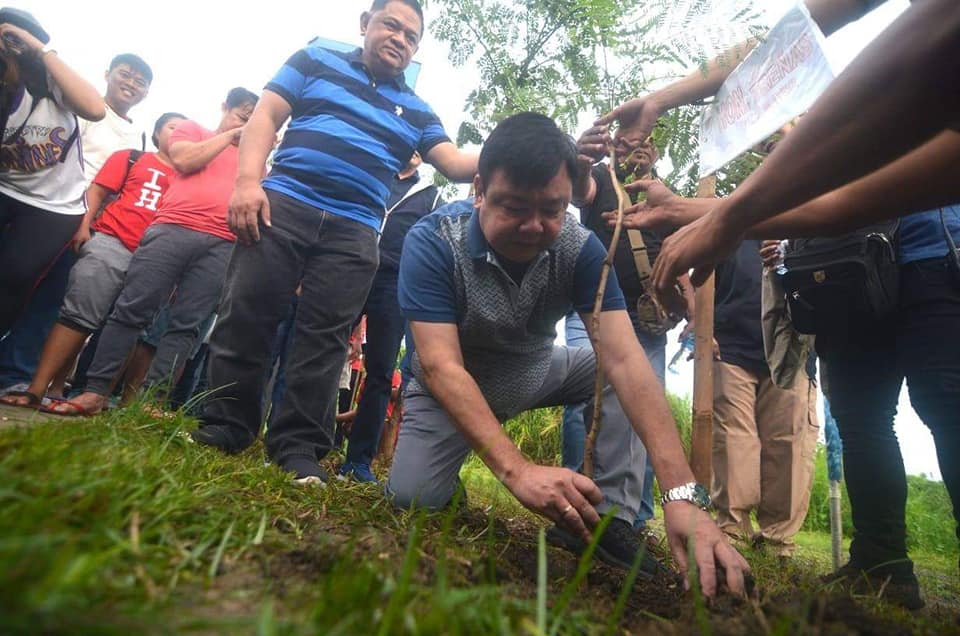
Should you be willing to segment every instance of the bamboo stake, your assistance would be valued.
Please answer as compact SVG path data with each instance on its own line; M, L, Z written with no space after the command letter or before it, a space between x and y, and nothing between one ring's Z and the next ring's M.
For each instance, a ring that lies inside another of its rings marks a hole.
M602 425L602 393L604 384L599 343L600 324L599 319L609 275L620 237L624 213L628 198L616 174L616 152L612 143L608 143L607 148L610 159L608 166L609 173L616 192L618 207L615 227L606 257L603 263L591 318L590 340L595 353L596 369L591 427L586 439L584 453L583 474L592 479L593 475L593 454L599 432Z
M714 304L715 292L714 277L712 276L696 291L694 386L690 465L696 481L710 488L712 478L713 385ZM714 175L701 180L698 189L698 197L715 197L716 180Z

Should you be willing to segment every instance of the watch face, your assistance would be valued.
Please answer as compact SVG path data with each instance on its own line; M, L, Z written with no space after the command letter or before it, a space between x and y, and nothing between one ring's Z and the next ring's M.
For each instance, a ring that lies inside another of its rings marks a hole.
M708 491L702 484L695 484L693 488L693 503L699 507L705 510L710 508L712 504Z

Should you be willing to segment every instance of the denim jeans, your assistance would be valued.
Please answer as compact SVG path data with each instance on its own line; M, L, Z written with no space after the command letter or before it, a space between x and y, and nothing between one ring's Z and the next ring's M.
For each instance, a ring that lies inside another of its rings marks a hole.
M582 468L586 430L584 416L585 403L573 406L567 406L564 411L562 427L562 465L577 472ZM666 336L651 336L637 331L637 336L661 385L665 387L665 356ZM646 461L643 491L640 509L634 523L635 527L642 527L654 514L652 487L654 475L652 464L648 454ZM592 347L584 324L576 312L570 312L565 319L565 339L568 347Z
M55 262L37 287L24 311L17 319L6 338L0 340L0 389L19 383L30 383L35 373L46 338L57 319L67 288L70 271L76 261L76 256L72 250L66 249Z
M280 465L288 456L324 457L332 448L338 386L352 326L363 307L378 264L376 231L363 223L313 207L268 189L273 227L260 226L261 241L250 246L237 245L229 265L218 321L211 338L208 368L208 387L213 393L202 418L205 425L225 425L240 447L255 440L263 421L263 390L279 325L299 284L303 284L285 367L285 394L265 437L269 457Z
M397 298L398 271L391 269L379 269L375 277L364 311L367 317L366 330L365 362L366 376L363 392L359 402L356 418L352 426L347 449L346 462L369 464L376 453L392 389L392 382L400 346L404 336L405 321L400 309Z
M0 341L13 328L18 319L24 317L23 313L33 294L40 292L37 288L62 254L69 251L67 244L81 223L82 215L60 214L37 208L0 193ZM53 281L54 286L59 288L59 294L53 314L55 319L66 284L66 274L61 281ZM34 321L28 319L20 322L29 329L34 326ZM71 252L67 269L76 261ZM41 347L46 337L45 331L40 338ZM48 331L53 324L52 319L46 327ZM32 380L32 371L26 381Z
M284 395L286 388L285 368L288 356L288 351L294 327L298 302L298 297L295 295L278 326L270 359L270 364L267 371L267 383L264 395L264 400L269 406L269 414L268 427L275 419ZM269 381L272 376L272 386Z
M956 337L960 318L960 282L952 277L944 259L929 259L901 266L900 299L894 314L882 320L858 319L844 336L831 338L818 337L817 348L824 365L825 382L842 441L845 477L855 530L850 549L850 562L863 570L883 565L879 570L896 576L912 573L912 563L907 557L905 515L907 485L901 453L893 424L901 385L906 378L913 407L933 434L944 483L952 501L955 520L960 512L960 338Z

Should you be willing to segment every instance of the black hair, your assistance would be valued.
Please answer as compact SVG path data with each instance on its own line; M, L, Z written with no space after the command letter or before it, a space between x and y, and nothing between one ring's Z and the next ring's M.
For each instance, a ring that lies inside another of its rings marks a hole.
M231 109L239 107L249 103L255 105L259 99L258 95L243 87L236 87L231 89L228 93L225 102L226 109Z
M399 2L413 9L417 14L421 22L421 35L425 28L423 11L420 2L417 0L373 0L372 4L369 10L370 13L383 9L391 2Z
M572 138L561 130L552 119L539 113L523 112L506 118L500 122L486 140L480 153L478 171L483 189L489 184L494 172L501 169L512 185L524 187L542 187L557 175L561 167L565 167L571 181L576 174L577 166L576 145Z
M111 60L109 67L108 72L120 65L125 64L142 75L148 84L152 83L153 79L153 73L151 68L143 59L136 55L131 53L124 53L116 56Z
M154 146L159 149L159 133L169 120L174 119L187 119L187 117L177 112L165 112L157 119L153 129L151 140Z

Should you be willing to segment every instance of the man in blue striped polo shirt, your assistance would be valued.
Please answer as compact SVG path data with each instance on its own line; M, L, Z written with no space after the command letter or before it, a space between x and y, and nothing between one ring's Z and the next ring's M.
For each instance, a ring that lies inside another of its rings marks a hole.
M275 330L299 283L302 289L286 371L287 385L283 402L266 435L268 456L301 483L323 483L328 477L317 462L332 448L336 393L351 327L362 308L378 265L377 238L393 178L416 151L452 181L471 181L477 169L477 156L460 152L447 136L437 116L404 82L403 73L416 51L423 31L423 14L417 0L376 0L360 20L363 48L347 54L312 45L295 53L268 85L242 136L238 176L228 219L239 240L229 267L219 321L210 341L209 386L215 392L193 439L229 452L240 452L255 440L263 420L262 389ZM271 174L261 181L263 166L280 127L290 117L290 123L274 159Z

